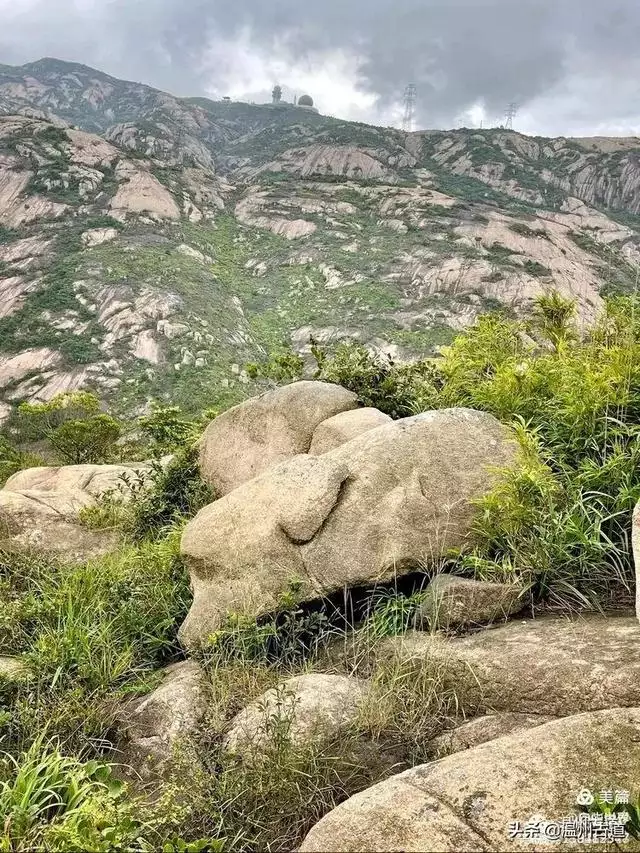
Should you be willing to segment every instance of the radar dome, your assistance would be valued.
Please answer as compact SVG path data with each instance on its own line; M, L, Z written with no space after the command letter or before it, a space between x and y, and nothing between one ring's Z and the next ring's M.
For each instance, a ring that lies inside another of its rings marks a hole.
M298 100L298 105L301 106L313 107L313 100L310 96L305 94L301 96Z

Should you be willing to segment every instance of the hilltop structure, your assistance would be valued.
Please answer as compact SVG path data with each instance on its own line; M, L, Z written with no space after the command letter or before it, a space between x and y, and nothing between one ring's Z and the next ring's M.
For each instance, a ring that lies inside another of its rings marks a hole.
M279 84L275 84L272 90L272 99L271 106L280 107L290 107L292 106L316 113L320 112L315 108L313 99L310 95L306 94L301 95L300 98L294 97L293 103L282 100L282 88Z

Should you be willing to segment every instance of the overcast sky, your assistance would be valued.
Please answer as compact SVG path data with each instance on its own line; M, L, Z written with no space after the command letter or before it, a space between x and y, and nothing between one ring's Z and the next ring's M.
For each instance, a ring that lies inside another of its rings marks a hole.
M640 0L318 0L312 3L307 0L0 0L0 63L19 64L47 56L85 63L118 77L140 81L178 94L268 101L273 82L281 83L286 98L309 92L322 113L380 124L400 123L403 90L410 80L417 84L416 129L500 123L507 103L519 103L516 130L544 135L640 134Z

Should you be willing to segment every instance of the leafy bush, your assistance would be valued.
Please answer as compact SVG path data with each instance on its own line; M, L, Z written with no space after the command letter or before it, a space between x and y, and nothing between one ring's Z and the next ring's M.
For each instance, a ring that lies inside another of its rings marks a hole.
M213 490L200 478L196 449L192 446L178 451L167 465L157 461L153 463L150 476L145 478L144 485L134 489L134 498L131 503L129 520L125 526L137 539L156 534L188 517L195 515L201 508L214 500Z
M165 407L155 406L150 414L139 419L139 425L143 434L149 442L149 448L152 454L157 457L183 449L185 445L194 441L201 429L201 423L187 418L183 414L180 408L176 406Z
M17 472L29 467L33 467L45 464L42 458L36 454L24 452L13 446L8 439L0 434L0 488L6 483L7 479Z
M351 343L343 343L338 346L330 359L325 350L314 344L312 351L317 363L316 379L340 384L357 394L362 405L375 407L395 418L409 416L419 409L427 409L435 406L437 399L438 372L430 361L424 361L416 364L397 366L390 358L384 359L373 357L365 347Z
M111 416L100 412L100 401L94 394L87 392L74 392L58 395L46 403L23 403L19 405L16 427L18 441L29 442L46 440L56 457L64 464L99 463L111 461L116 454L116 446L122 432L122 424Z
M97 396L88 392L73 392L57 395L46 403L21 403L18 409L18 420L17 425L19 438L25 440L38 440L49 437L55 429L70 420L79 420L94 416L100 412L100 402Z
M269 379L277 383L283 383L296 381L302 378L304 371L304 362L303 358L289 349L285 349L270 354L269 361L263 364L251 363L246 366L247 373L250 378L255 379L260 377Z
M56 428L49 437L50 444L65 463L72 464L104 462L109 459L121 434L121 424L111 416L104 414L99 414L85 420L68 421Z
M53 144L65 143L70 141L69 137L66 131L62 128L57 127L53 125L49 125L45 129L40 131L37 135L37 138Z

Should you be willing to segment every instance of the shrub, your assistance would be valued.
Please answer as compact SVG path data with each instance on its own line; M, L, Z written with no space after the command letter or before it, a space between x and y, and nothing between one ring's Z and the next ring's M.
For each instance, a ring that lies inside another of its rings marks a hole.
M270 354L269 360L265 364L251 363L245 366L249 377L253 379L260 378L265 378L277 383L293 382L302 378L304 371L304 359L290 349L283 349Z
M139 419L139 423L142 433L148 440L151 453L155 456L160 456L171 453L184 448L185 445L194 441L201 429L201 424L185 417L179 407L175 406L167 407L155 406L150 415L144 416Z
M214 500L213 490L200 478L196 448L192 446L178 451L168 464L163 464L157 461L153 462L150 476L145 479L144 484L134 489L134 496L131 502L126 528L137 540L149 535L156 535L168 527L196 514L201 508Z
M111 416L100 412L100 399L90 392L74 392L58 395L46 403L23 403L18 407L15 431L19 442L37 442L45 440L61 464L99 463L111 461L117 454L117 443L122 433L122 424Z
M331 357L314 343L312 351L317 364L316 379L340 384L357 394L362 405L375 407L395 418L409 416L417 411L434 407L437 400L438 372L431 362L425 361L410 365L397 366L390 357L385 359L375 357L363 346L351 343L340 344Z
M49 437L55 429L70 420L79 420L94 416L100 412L100 402L97 396L88 392L74 392L57 395L46 403L21 403L18 408L18 416L17 427L19 437L24 440L39 440Z
M70 464L97 463L106 461L113 455L116 443L121 435L121 424L111 416L104 414L100 414L84 420L67 421L58 427L50 434L49 439L52 448L57 452L64 462Z
M5 437L0 434L0 488L5 484L8 478L19 471L29 467L39 466L45 464L44 460L37 454L22 451L17 448Z
M53 125L49 125L37 134L37 138L54 144L59 143L63 143L71 141L66 131L62 128L57 127Z

